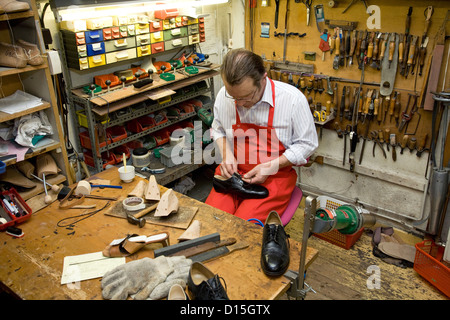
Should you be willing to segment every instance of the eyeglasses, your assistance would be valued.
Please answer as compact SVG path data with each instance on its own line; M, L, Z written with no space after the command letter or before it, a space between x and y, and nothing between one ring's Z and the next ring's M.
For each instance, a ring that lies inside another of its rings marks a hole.
M251 97L252 98L235 98L228 94L228 93L225 89L225 97L230 98L228 99L232 99L239 102L248 102L252 101L255 95L258 90L258 88L256 88Z

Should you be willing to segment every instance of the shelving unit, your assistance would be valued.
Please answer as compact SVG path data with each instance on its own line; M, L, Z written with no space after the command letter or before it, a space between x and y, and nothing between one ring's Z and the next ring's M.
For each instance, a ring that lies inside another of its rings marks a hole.
M53 183L60 183L67 181L70 185L72 182L68 174L69 170L69 165L55 94L53 90L52 77L50 73L47 57L43 56L44 63L38 66L32 66L28 65L23 68L10 68L0 67L1 90L0 95L2 98L8 96L19 90L26 92L42 99L42 104L32 108L12 114L0 112L0 123L12 121L26 115L43 110L47 116L54 130L54 134L48 137L52 140L46 145L34 148L30 148L26 154L25 159L31 159L44 153L50 153L56 162L61 172L53 179ZM0 15L0 41L8 43L13 43L18 40L21 39L31 43L37 44L41 52L45 52L36 4L35 0L29 0L31 10L23 12ZM36 187L19 194L26 200L44 191L42 184L36 180ZM9 166L16 164L18 160L14 157L7 157L4 162Z
M176 80L168 82L154 77L154 83L145 90L140 91L134 90L132 85L104 93L99 96L90 97L79 89L72 90L72 100L86 114L87 128L94 153L94 170L99 171L103 170L104 164L100 155L110 150L154 133L197 116L196 112L187 113L138 133L128 133L125 138L100 146L96 130L101 122L104 130L117 126L126 125L127 122L152 113L157 112L191 99L207 94L214 96L214 84L213 77L219 74L215 69L219 66L212 65L210 69L200 71L198 75L192 76L176 75ZM198 168L199 164L181 165L172 168L167 168L165 174L155 176L160 184L167 184ZM189 87L191 88L190 92L170 99L170 101L161 103L160 99L173 94L178 90L182 90ZM154 157L151 162L155 168L164 166ZM204 81L208 81L210 85L205 85ZM105 118L110 120L105 122L101 121Z
M172 109L179 104L203 95L208 96L211 102L206 108L211 109L214 101L214 76L218 75L218 65L212 65L206 62L195 64L199 71L193 74L181 71L185 66L173 70L171 65L182 52L195 52L195 44L205 41L205 31L203 18L193 18L178 14L177 9L170 13L157 10L152 13L137 10L138 13L121 16L119 12L110 16L95 16L95 7L89 18L85 18L82 14L70 21L63 21L63 12L69 6L65 1L53 0L52 10L59 25L60 53L62 57L73 128L78 150L84 154L85 162L95 173L104 170L107 165L122 164L123 152L131 162L132 149L143 142L136 140L150 139L154 143L146 143L147 150L162 146L169 142L170 133L166 134L176 126L190 126L186 122L198 117L195 110L183 111L177 116L168 117L167 120L135 131L129 129L130 121L136 123L140 117L155 116L159 113ZM160 184L167 184L200 167L203 164L189 164L166 168L165 173L155 175ZM152 75L153 83L138 89L133 86L134 83L148 77L147 71L153 69ZM164 64L171 61L166 73L170 75L170 82L160 78L160 63ZM151 168L160 168L164 166L159 160L152 155ZM135 67L144 72L144 77L135 80ZM120 72L125 73L127 78L126 82L117 84ZM105 78L114 78L114 84L106 89ZM158 139L158 134L166 130L163 139ZM98 86L93 90L87 89L93 84ZM114 1L111 1L109 9L114 8ZM80 5L80 12L87 9ZM96 5L88 0L85 4ZM119 59L110 59L113 54ZM117 131L115 137L110 131ZM142 175L150 175L143 171Z

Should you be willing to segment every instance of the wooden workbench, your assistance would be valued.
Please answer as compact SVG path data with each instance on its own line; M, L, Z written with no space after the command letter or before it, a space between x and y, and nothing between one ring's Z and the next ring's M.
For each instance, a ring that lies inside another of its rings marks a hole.
M62 274L64 257L102 251L112 240L123 237L129 233L149 235L165 231L170 234L170 244L175 244L184 230L147 223L143 228L128 223L126 219L105 215L103 210L90 217L79 222L72 228L58 227L57 222L64 218L91 211L93 209L75 209L59 210L57 201L48 207L33 214L29 220L19 226L25 234L22 238L13 238L4 232L0 232L0 281L22 298L30 300L41 299L102 299L100 278L80 282L78 289L71 289L72 286L60 284ZM230 299L277 299L289 289L290 284L286 277L269 278L263 272L260 266L260 255L262 235L262 227L255 225L186 196L177 193L181 206L194 206L199 208L194 218L201 221L201 236L219 232L222 239L233 237L239 242L244 241L250 244L248 248L205 263L207 267L225 279ZM136 177L133 182L126 184L120 182L116 167L96 174L93 178L109 179L113 185L122 185L124 189L103 189L93 188L92 194L112 197L125 195L134 188L140 177ZM290 239L291 263L289 269L298 271L301 245ZM127 257L127 261L153 256L153 251L144 248L134 255ZM318 251L308 247L306 266L309 266L318 255ZM102 200L85 199L83 204L97 203L97 209L102 208L106 201ZM167 189L161 186L161 194Z

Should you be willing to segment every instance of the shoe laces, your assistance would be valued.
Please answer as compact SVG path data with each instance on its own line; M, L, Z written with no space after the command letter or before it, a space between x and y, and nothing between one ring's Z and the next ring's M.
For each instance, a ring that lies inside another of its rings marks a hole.
M281 225L269 225L268 232L268 237L267 235L268 242L273 241L279 245L280 245L279 239L280 241L279 233L282 232L286 235L286 237L288 240L288 247L289 245L289 238L290 238L289 234L286 233L284 229Z
M226 298L224 294L227 290L227 288L225 280L221 277L217 275L215 275L211 280L206 282L209 290L208 291L208 295L211 299L222 298ZM223 286L222 284L223 281Z

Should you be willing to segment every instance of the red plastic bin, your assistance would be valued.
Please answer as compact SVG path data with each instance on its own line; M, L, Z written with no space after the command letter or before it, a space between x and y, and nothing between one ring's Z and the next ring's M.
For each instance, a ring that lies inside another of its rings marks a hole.
M125 127L120 125L118 125L106 129L106 131L107 135L111 138L112 142L116 142L121 140L127 138L127 133Z
M160 130L154 133L153 136L156 140L157 144L157 146L160 146L170 141L170 134L168 130L166 129L162 129L164 130Z
M127 130L134 133L138 133L149 129L155 126L156 124L154 118L149 116L144 116L132 120L128 122L127 123Z
M129 148L125 145L121 145L123 146L119 146L111 150L111 152L113 152L115 157L116 163L121 163L123 160L123 155L125 152L125 157L128 159L130 156L130 152Z
M8 216L0 215L8 221L6 223L0 224L0 231L6 230L9 227L18 224L22 223L26 220L30 218L32 214L32 210L14 188L9 188L11 189L1 192L2 195L8 195L14 203L18 203L20 204L15 206L21 206L26 213L18 217L17 217L9 211L7 207L3 201L1 201L1 205L4 211Z
M426 240L416 244L416 254L413 269L434 286L450 298L450 268L446 266L442 263L444 251L444 247L437 245L431 240Z
M92 145L90 137L89 139L89 135L88 131L82 131L84 132L80 132L79 136L82 147L92 150ZM101 148L106 146L106 141L102 141L104 142L99 143L99 147Z
M102 166L104 170L108 164L114 165L116 163L116 159L114 153L110 151L108 157L108 152L104 152L101 154L102 158L102 162L103 164ZM88 151L83 152L85 160L85 163L90 166L95 168L95 165L92 152L90 150L86 150Z

